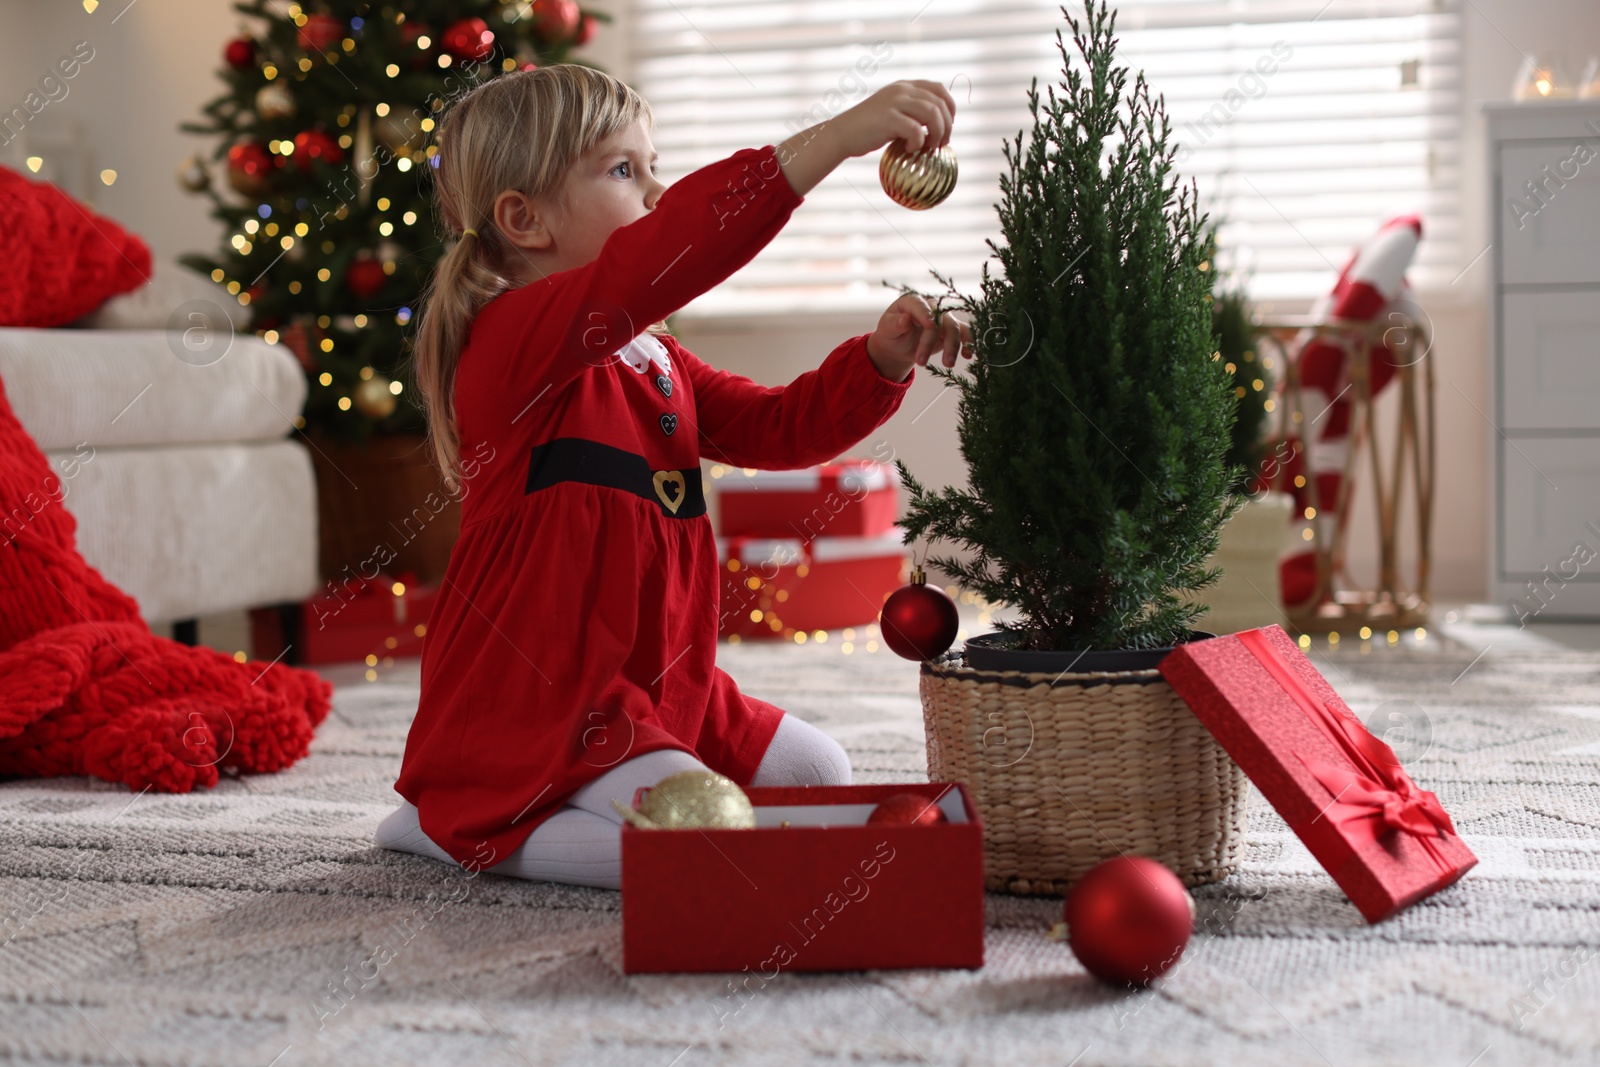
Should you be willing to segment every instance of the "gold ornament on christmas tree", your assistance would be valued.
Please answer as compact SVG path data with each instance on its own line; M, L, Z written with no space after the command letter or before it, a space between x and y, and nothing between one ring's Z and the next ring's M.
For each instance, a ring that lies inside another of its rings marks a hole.
M422 134L420 129L414 129L407 120L392 112L373 121L371 125L371 131L378 141L391 151L405 156L421 140Z
M932 149L925 148L915 155L908 154L903 141L895 140L886 147L880 159L880 183L892 200L905 207L915 210L926 210L942 202L954 189L958 172L956 156L948 145Z
M177 178L182 187L191 192L202 192L210 186L211 176L203 160L198 155L187 157L180 165L177 171Z
M270 121L290 117L295 113L296 107L293 96L288 86L282 81L272 81L261 87L256 94L255 101L256 111L262 119Z
M638 811L613 800L612 804L630 823L643 829L750 829L756 826L754 809L745 792L732 780L715 772L690 770L669 775L647 791Z
M371 377L359 382L353 392L353 404L363 414L374 419L382 419L391 414L397 406L398 401L391 388L390 380L382 375L374 373Z

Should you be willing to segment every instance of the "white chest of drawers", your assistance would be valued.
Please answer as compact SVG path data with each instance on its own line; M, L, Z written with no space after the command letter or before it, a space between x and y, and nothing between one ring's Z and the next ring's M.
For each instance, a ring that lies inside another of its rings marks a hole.
M1490 376L1490 596L1521 620L1600 617L1600 100L1486 105L1492 221L1491 225Z

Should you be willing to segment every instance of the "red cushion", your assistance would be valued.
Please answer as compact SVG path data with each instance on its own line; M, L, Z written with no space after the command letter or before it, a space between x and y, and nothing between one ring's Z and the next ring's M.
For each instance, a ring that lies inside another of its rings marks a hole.
M94 213L50 183L35 181L0 165L0 271L0 326L49 327L67 324L91 312L111 297L137 288L151 277L151 256L147 244L112 221Z

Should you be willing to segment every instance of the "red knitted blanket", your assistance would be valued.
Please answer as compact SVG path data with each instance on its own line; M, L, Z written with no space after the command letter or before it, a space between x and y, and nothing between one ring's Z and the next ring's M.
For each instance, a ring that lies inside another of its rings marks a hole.
M152 633L140 616L136 602L107 581L77 553L75 519L62 504L63 482L38 446L16 418L0 382L0 776L92 775L137 789L183 792L216 785L220 767L241 772L276 772L306 755L314 731L330 710L331 685L310 671L257 661L242 663L217 650L183 645Z

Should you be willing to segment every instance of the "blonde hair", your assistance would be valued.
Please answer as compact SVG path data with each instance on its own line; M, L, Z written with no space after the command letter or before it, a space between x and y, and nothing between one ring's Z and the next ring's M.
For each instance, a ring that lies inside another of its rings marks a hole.
M434 172L435 213L449 247L437 262L420 298L419 321L412 347L414 377L428 424L427 444L449 492L460 487L460 439L453 412L455 374L472 320L485 305L513 285L506 277L511 257L523 254L494 227L494 199L508 188L536 198L551 196L564 203L566 177L579 158L602 141L643 120L653 127L654 116L647 102L630 86L596 68L568 63L504 73L483 83L450 104L441 115L436 134L438 165ZM660 321L648 327L648 333L671 333ZM476 232L462 240L464 229Z

